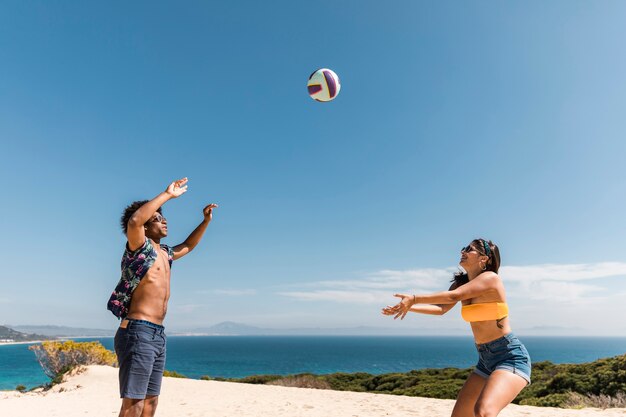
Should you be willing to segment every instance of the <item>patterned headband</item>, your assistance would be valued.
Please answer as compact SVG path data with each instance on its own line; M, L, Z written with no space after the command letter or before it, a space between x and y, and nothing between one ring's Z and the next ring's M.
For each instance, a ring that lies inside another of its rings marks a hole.
M484 239L480 239L483 245L485 250L485 254L488 256L492 255L491 254L491 250L488 244Z

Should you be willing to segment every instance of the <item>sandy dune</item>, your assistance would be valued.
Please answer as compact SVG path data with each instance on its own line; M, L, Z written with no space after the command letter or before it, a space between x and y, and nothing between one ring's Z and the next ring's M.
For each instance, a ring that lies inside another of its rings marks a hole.
M376 394L268 386L169 378L165 378L157 416L166 417L199 416L228 417L266 416L271 417L287 416L330 417L439 417L449 416L454 402L450 400L443 400ZM117 369L103 366L91 366L84 372L69 378L66 382L45 393L34 393L0 392L0 417L50 417L117 416L120 404L117 388ZM604 410L594 409L570 410L510 405L500 415L504 417L579 417L583 416L626 417L626 409L612 409Z

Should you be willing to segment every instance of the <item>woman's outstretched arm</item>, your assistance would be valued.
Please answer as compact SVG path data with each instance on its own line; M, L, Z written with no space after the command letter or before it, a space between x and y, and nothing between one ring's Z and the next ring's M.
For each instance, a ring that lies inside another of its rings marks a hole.
M408 310L415 313L434 315L442 315L446 313L456 305L456 302L445 304L438 304L414 305ZM388 306L381 311L385 315L394 315L399 312L398 305L394 306ZM453 283L450 287L448 291L452 291L457 288L457 284Z
M499 276L493 272L485 272L469 282L453 290L445 291L423 295L395 294L394 296L402 299L393 309L396 313L395 318L404 318L412 306L416 304L450 304L476 297L497 287Z
M423 314L434 315L443 315L451 309L457 304L455 303L451 304L442 304L416 305L412 306L409 310L411 312ZM394 306L388 306L381 311L385 315L393 315L397 314L397 311L393 310Z

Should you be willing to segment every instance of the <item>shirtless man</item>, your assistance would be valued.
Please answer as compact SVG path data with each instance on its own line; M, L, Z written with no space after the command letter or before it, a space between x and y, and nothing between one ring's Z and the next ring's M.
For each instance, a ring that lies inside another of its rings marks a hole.
M165 191L149 201L136 201L126 208L120 221L128 240L122 260L122 276L106 307L122 320L115 336L115 348L119 365L120 396L123 400L119 417L151 417L155 414L164 369L166 353L166 338L162 324L166 314L168 300L170 296L170 269L172 261L178 259L192 251L201 239L212 217L212 210L218 206L211 203L203 209L204 219L182 244L171 247L160 243L161 239L167 236L167 221L162 215L161 206L171 199L179 197L187 191L187 177L170 184Z

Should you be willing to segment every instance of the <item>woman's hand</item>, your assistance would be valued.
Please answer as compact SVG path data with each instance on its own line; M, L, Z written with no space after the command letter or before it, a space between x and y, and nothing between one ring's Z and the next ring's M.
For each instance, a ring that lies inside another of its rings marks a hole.
M388 316L397 314L397 311L395 310L396 306L386 306L386 307L382 309L382 314Z
M401 298L400 302L394 306L388 306L382 310L382 314L387 315L395 315L394 320L398 318L403 319L410 310L410 309L415 303L416 299L414 295L398 294L394 294L395 297Z

